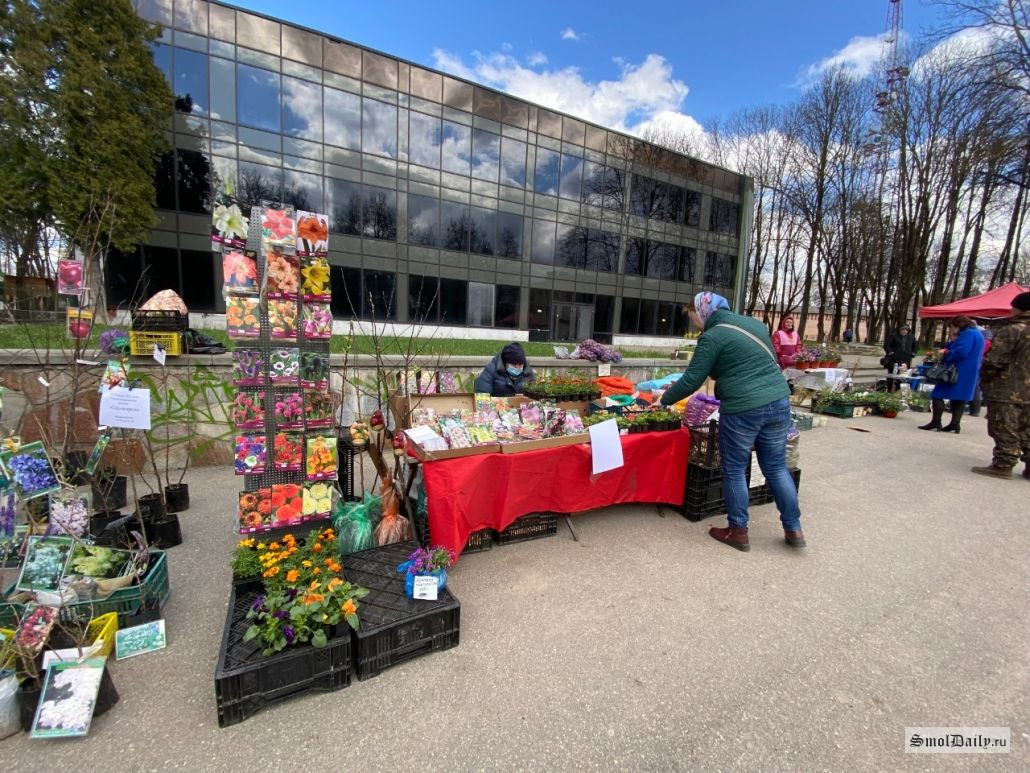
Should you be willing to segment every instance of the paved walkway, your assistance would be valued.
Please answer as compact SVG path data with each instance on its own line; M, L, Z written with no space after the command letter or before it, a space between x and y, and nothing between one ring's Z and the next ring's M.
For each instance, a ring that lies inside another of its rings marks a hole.
M462 603L461 645L417 660L339 692L289 701L228 729L217 728L212 680L226 604L236 482L226 471L191 472L194 508L183 517L186 543L171 552L173 594L166 611L168 649L112 665L122 701L79 742L30 741L23 733L0 743L0 752L14 769L135 771L186 768L194 770L583 770L1026 770L1030 765L1030 673L1028 669L1030 480L997 481L968 474L969 466L989 458L984 419L966 418L962 436L917 432L922 415L908 414L894 421L875 417L833 423L803 435L801 495L810 549L801 553L784 547L773 506L754 509L751 554L735 552L707 538L708 522L696 525L652 507L621 507L576 518L577 543L563 525L556 537L466 556L452 572L452 586ZM902 743L904 726L1011 726L1014 752L1008 755L905 755Z

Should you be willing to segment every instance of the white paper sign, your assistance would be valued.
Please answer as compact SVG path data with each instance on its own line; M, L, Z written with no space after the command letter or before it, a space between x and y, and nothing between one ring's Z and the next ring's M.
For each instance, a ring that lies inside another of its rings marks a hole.
M415 599L430 600L438 600L438 581L436 577L431 575L417 575L413 577L413 595Z
M594 475L610 470L624 466L623 451L618 427L615 418L590 426L589 431L591 437L592 469Z
M160 365L164 366L166 362L166 352L163 347L155 343L153 346L153 359Z
M403 430L408 438L427 451L442 451L448 449L446 440L434 432L428 426L419 426L414 428Z
M89 360L81 359L77 359L76 363L87 366L99 366L104 363Z
M604 377L611 375L611 363L604 363L602 364L598 364L598 377Z
M151 429L150 390L140 388L130 389L123 387L116 387L102 392L99 413L99 423L112 427L147 430Z

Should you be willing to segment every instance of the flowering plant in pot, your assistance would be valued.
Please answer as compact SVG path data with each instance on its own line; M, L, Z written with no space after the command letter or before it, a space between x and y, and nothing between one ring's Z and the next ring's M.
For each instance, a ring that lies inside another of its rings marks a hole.
M895 418L904 407L904 403L900 395L893 393L884 393L878 396L878 405L881 413L884 417L891 418Z
M414 577L419 576L436 576L438 590L445 588L447 581L447 569L453 564L454 554L447 547L438 546L427 548L419 548L409 555L409 560L399 565L396 571L405 573L405 594L410 598L414 596Z

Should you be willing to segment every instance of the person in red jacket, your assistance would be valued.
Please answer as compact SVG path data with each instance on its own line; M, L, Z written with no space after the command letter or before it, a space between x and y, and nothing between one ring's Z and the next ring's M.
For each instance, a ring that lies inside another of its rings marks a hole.
M778 329L773 333L772 340L778 363L782 369L795 366L794 356L799 353L801 346L800 336L794 328L794 318L788 315L782 319Z

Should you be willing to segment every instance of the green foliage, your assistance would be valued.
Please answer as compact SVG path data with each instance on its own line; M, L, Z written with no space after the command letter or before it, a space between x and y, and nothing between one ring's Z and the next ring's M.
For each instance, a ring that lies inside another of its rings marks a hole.
M878 405L881 411L891 411L900 412L904 407L904 401L899 393L881 393L878 397Z

